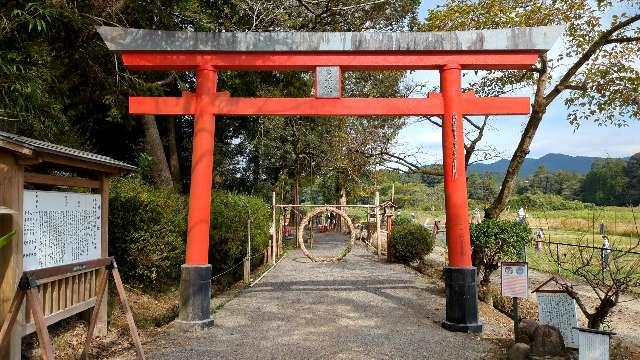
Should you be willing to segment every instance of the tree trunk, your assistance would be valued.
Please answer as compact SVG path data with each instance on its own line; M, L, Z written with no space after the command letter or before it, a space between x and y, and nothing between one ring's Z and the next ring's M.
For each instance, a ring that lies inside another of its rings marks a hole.
M615 307L616 303L613 299L609 297L605 297L596 308L594 313L588 317L588 328L593 329L600 329L604 321L608 315L611 310Z
M163 188L169 188L174 187L166 158L164 150L154 115L144 115L142 119L144 130L144 143L146 152L153 158L152 171L152 177L156 185Z
M168 134L169 156L169 165L171 174L176 187L180 192L182 189L182 181L178 154L176 136L176 121L175 117L171 116L168 120Z
M300 201L299 194L299 176L295 175L294 179L294 183L292 187L293 202L295 205L299 205ZM293 228L297 232L298 224L301 219L299 215L300 208L296 207L294 207L292 212L293 218ZM297 233L296 234L297 237Z
M532 107L532 111L519 143L513 155L502 183L499 194L493 202L485 211L485 218L492 219L497 219L504 210L512 193L518 173L525 159L529 152L529 148L544 115L548 104L545 100L544 94L546 85L548 81L548 70L546 57L544 54L541 58L541 67L540 74L536 83L536 90Z

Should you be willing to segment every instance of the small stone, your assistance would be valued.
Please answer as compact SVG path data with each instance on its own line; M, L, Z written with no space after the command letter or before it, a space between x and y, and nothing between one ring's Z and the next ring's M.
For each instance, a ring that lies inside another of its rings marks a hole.
M516 343L508 350L507 357L510 360L526 360L528 357L530 350L530 346L524 343Z
M519 332L518 336L516 340L517 343L523 343L530 344L533 340L533 336L536 329L539 325L536 320L529 319L525 319L520 322L518 328Z
M564 352L565 346L563 338L559 330L555 327L551 325L538 325L533 334L531 345L531 354L537 356L555 356Z

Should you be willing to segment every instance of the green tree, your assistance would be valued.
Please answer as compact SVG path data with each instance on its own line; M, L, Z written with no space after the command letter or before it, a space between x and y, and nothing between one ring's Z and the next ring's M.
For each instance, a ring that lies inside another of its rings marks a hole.
M629 192L628 199L630 203L636 205L640 204L640 153L636 153L629 158L626 164L625 173L628 180L628 186Z
M467 182L469 198L482 201L483 203L487 203L491 201L497 195L499 188L497 183L493 175L489 173L485 173L479 174L474 170L468 178L468 184Z
M551 104L557 101L563 101L570 111L567 120L576 126L582 121L593 121L603 125L624 126L627 122L640 118L637 96L640 91L640 73L636 65L640 51L640 21L639 4L635 1L599 1L577 0L556 1L538 0L450 0L428 12L422 29L426 31L444 31L550 25L565 25L563 42L565 49L554 56L552 52L542 55L537 65L528 71L497 71L483 72L478 81L470 85L481 95L499 95L511 92L513 89L532 88L532 107L530 115L517 147L513 154L498 195L486 210L486 218L498 218L514 189L517 177L538 128Z
M622 159L602 159L594 162L591 170L585 177L583 185L583 197L584 201L594 203L598 205L625 205L629 204L630 200L628 196L628 187L629 181L625 174L626 161Z
M487 286L491 280L491 275L498 267L500 261L511 260L518 260L519 255L525 247L531 240L531 230L527 224L508 220L485 219L479 224L472 224L470 229L472 248L472 260L473 264L478 270L478 275L481 279L480 283Z
M529 183L529 187L532 192L551 193L551 175L542 164L535 171L530 178Z
M177 95L182 90L193 90L195 86L193 75L186 72L130 72L123 66L119 57L109 52L95 31L95 26L102 25L169 30L226 31L324 31L398 30L415 27L418 0L406 0L391 2L362 2L354 0L299 1L293 2L235 0L219 2L182 0L136 1L84 1L78 2L11 0L0 8L0 125L1 129L57 143L94 151L132 162L144 151L154 160L151 164L156 184L166 186L182 178L184 189L190 180L188 176L180 176L180 170L189 170L191 159L192 118L188 116L174 118L134 117L127 114L127 100L130 95ZM278 177L259 173L262 159L257 151L249 152L241 146L256 140L264 128L256 118L234 119L219 117L216 126L217 183L240 189L254 189ZM237 96L252 96L280 93L286 96L310 96L312 78L304 72L220 72L219 86ZM345 90L362 89L376 93L396 90L404 73L370 74L345 74ZM360 166L358 158L342 156L340 160L343 175ZM343 133L360 122L340 120L336 129ZM348 137L342 135L328 145L335 147L344 146ZM384 122L380 121L374 126L384 128ZM266 125L281 126L277 121Z

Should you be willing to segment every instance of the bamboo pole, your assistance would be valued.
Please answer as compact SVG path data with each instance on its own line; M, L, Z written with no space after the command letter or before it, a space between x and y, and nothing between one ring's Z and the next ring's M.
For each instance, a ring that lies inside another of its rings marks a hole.
M375 206L376 228L376 232L377 248L377 252L379 260L382 260L381 244L380 227L379 205L380 201L379 192L376 191L375 196Z
M247 251L244 261L243 268L243 280L245 285L248 285L250 283L251 249L251 234L250 236L251 226L250 228L251 221L252 220L248 219L247 224L247 232L248 238L247 247L246 251Z
M275 217L276 205L276 196L275 192L276 191L272 192L272 228L273 230L271 238L271 261L272 265L275 265L276 259L276 226L275 221L276 215Z

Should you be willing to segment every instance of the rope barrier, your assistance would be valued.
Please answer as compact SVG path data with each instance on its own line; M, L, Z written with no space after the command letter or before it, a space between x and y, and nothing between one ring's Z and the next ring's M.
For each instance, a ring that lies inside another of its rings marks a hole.
M583 245L578 244L562 243L547 241L541 242L543 244L548 244L561 245L573 247L586 248L602 250L602 247ZM623 252L633 254L640 255L640 252L633 251L622 249L611 248L610 250L613 252Z
M223 275L224 275L232 270L236 268L240 265L243 264L244 260L242 261L220 273L210 278L212 279L209 280L214 280Z
M211 280L214 280L225 274L243 264L244 263L244 259L241 259L243 260L238 263L229 268L228 268L224 271L218 274L211 277ZM249 257L250 258L251 258L255 255L251 254Z

